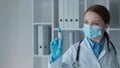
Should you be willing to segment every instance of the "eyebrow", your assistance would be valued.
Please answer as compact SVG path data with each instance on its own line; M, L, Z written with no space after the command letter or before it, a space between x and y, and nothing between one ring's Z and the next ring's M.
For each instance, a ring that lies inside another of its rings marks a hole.
M102 22L99 20L94 20L91 22ZM84 20L84 22L88 22L88 20Z
M97 20L93 20L93 22L97 22L95 21L100 22L102 21L95 19Z

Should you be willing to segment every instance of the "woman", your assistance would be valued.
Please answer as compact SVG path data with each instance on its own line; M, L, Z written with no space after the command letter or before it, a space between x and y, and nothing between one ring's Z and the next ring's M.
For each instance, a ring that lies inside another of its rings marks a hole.
M118 64L117 57L117 53L113 45L110 41L108 33L106 31L110 23L110 14L108 10L103 6L99 5L94 5L87 9L87 10L84 14L84 21L83 32L85 35L85 36L82 42L80 44L79 42L74 44L75 45L71 45L67 51L62 55L62 44L59 44L57 38L52 42L51 43L51 52L50 61L48 67L51 68L120 68ZM62 39L61 38L61 43L62 43Z

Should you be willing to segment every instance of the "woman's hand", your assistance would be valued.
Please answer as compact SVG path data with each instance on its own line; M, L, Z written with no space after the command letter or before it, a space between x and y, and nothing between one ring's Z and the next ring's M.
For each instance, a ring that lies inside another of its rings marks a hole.
M63 37L60 39L56 38L50 43L50 47L52 59L52 63L53 62L59 58L62 54L62 49L63 39L64 41ZM61 40L60 41L60 42L57 41Z

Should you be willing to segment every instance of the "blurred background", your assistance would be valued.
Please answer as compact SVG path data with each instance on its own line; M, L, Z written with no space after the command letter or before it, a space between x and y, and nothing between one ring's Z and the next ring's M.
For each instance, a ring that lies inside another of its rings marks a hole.
M50 54L49 45L50 41L54 39L57 35L57 31L58 23L60 18L59 13L60 15L60 1L58 0L0 0L0 68L47 68L47 64L49 55ZM90 6L95 3L102 4L108 8L111 14L111 22L109 30L108 28L109 35L110 33L111 40L114 44L117 50L118 56L118 60L120 64L120 61L120 17L120 4L119 6L120 0L79 0L79 7L78 17L79 23L78 28L74 28L72 27L68 28L63 28L62 36L63 35L65 39L65 40L63 51L65 52L71 44L73 44L78 41L82 39L83 34L81 31L83 20L82 16L85 10ZM45 33L45 37L44 35Z

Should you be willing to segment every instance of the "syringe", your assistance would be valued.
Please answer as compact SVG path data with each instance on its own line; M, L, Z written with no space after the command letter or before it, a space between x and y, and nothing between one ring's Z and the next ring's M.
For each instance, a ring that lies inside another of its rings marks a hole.
M61 46L62 34L61 36L61 31L62 31L60 27L58 27L58 41Z

